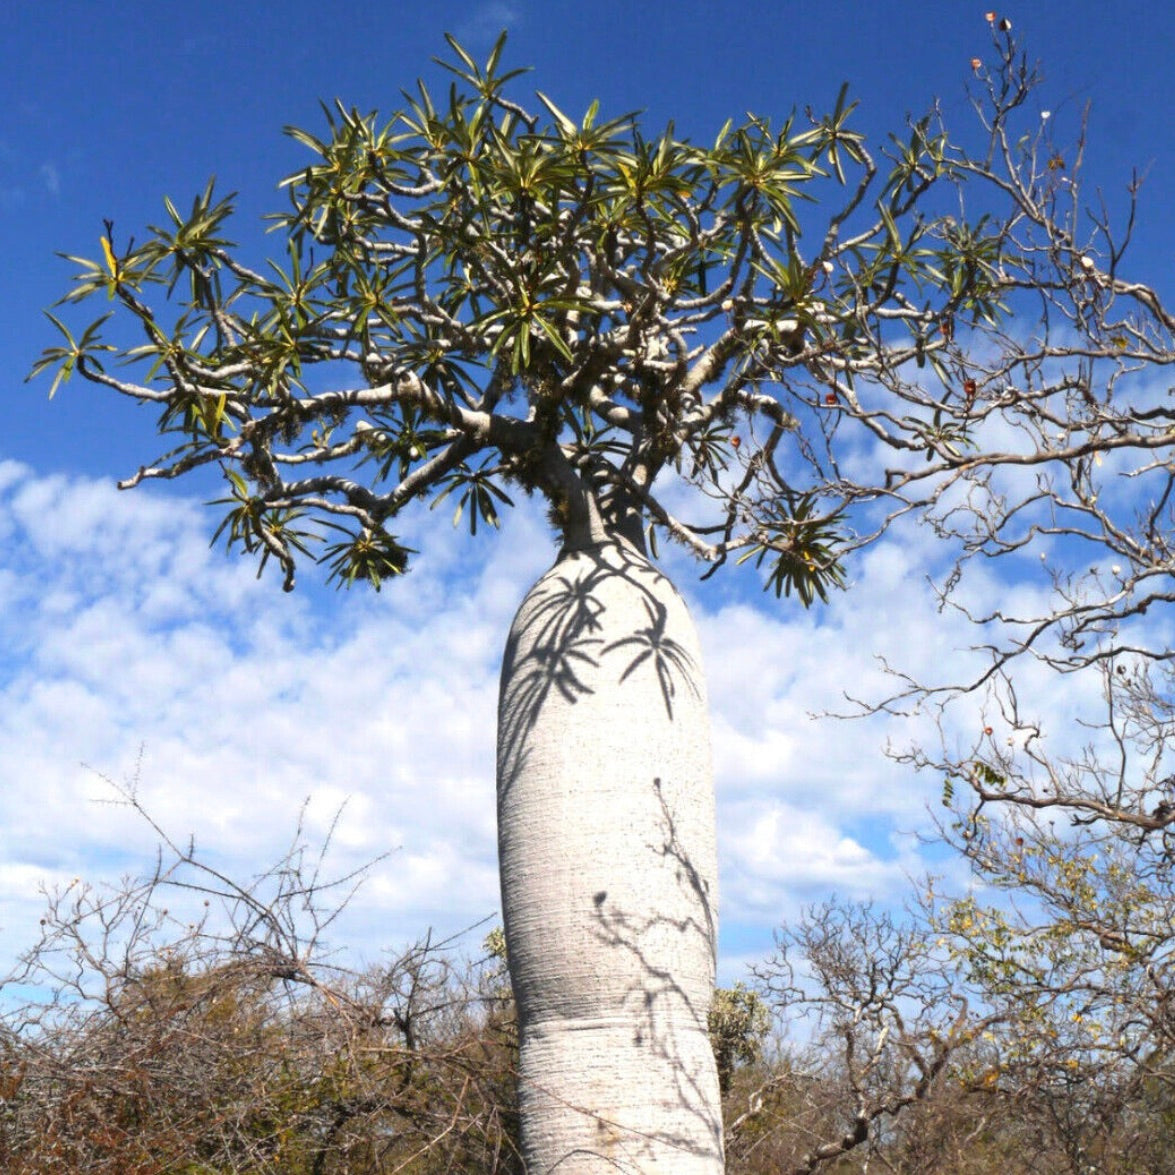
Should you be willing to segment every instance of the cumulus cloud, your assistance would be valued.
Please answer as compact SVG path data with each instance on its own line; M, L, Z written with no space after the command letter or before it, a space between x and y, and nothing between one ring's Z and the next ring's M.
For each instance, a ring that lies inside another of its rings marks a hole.
M0 816L8 834L0 851L0 930L11 953L30 941L39 909L36 885L149 868L156 837L133 812L114 804L110 783L137 777L142 803L180 841L191 835L229 874L250 876L282 854L300 814L311 838L334 832L331 864L340 874L385 853L335 933L339 943L368 959L433 927L446 935L498 914L493 774L497 677L506 630L521 595L554 555L542 514L528 507L507 515L501 536L472 542L426 514L404 538L425 552L412 576L380 593L327 594L319 587L284 595L271 577L258 583L250 566L207 547L213 519L197 502L149 493L122 495L92 480L45 477L12 463L0 464ZM804 903L830 893L898 901L921 864L911 831L924 826L928 786L885 758L881 745L896 732L878 723L818 720L814 714L843 707L845 693L878 693L888 684L873 653L905 658L906 668L929 669L967 642L961 623L948 617L926 623L933 601L918 583L923 551L909 541L876 549L857 561L854 591L810 612L759 593L753 575L699 587L688 565L671 561L698 621L707 660L715 740L724 941L738 957L768 949L772 929Z
M123 496L96 482L38 477L10 463L0 468L1 600L0 715L0 816L8 833L0 867L20 883L6 893L3 931L15 945L38 905L29 870L41 869L46 877L149 865L154 834L124 808L101 803L114 795L98 772L123 780L138 770L142 801L161 825L182 841L189 834L238 874L249 875L281 852L308 795L307 831L324 836L341 805L334 843L339 872L388 851L372 887L395 916L368 927L370 939L411 936L432 921L451 929L497 911L492 773L498 659L513 606L502 582L535 574L550 551L534 520L520 519L508 544L475 552L473 574L460 582L447 574L446 535L414 580L377 596L288 596L207 546L210 517L193 503L141 494Z

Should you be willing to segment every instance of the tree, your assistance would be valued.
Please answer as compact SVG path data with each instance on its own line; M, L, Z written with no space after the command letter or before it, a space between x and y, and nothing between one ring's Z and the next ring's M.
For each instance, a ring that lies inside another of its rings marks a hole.
M455 519L485 529L518 492L545 498L562 545L557 562L524 600L506 646L501 690L498 778L504 921L519 1015L523 1143L529 1170L719 1171L723 1160L718 1077L707 1038L716 927L715 854L702 670L695 637L680 597L651 560L661 539L678 543L709 567L754 561L773 591L810 604L845 584L847 556L908 518L927 520L960 557L949 591L973 556L1013 554L1041 534L1072 535L1123 550L1135 584L1166 576L1171 556L1158 533L1169 495L1160 489L1143 544L1124 538L1095 490L1097 454L1138 455L1141 483L1164 483L1173 412L1131 392L1130 376L1169 359L1174 321L1153 289L1122 277L1123 246L1104 213L1082 220L1080 153L1064 155L1029 102L1037 79L994 19L995 64L978 68L979 150L952 141L936 114L914 121L877 155L854 128L846 88L829 115L725 125L709 148L642 129L636 116L570 118L540 91L535 115L511 95L500 39L483 66L450 38L450 91L437 102L422 83L387 123L336 103L324 138L291 129L312 160L286 180L285 259L259 272L223 234L233 203L207 187L186 215L166 200L167 220L138 243L106 228L99 261L82 260L68 303L105 295L112 310L76 334L54 316L64 339L35 365L59 382L75 375L159 409L158 426L177 446L122 485L219 468L229 487L217 536L294 580L298 560L319 561L341 585L400 577L414 555L393 529L414 502L455 500ZM996 660L1123 614L1125 596L1115 587L1046 611ZM107 369L112 356L140 374Z
M988 724L964 757L908 753L915 765L941 774L948 813L941 829L980 881L978 892L943 905L936 930L953 955L961 982L980 988L1007 1027L992 1040L980 1072L989 1086L1036 1108L1040 1132L1049 1134L1076 1172L1096 1158L1107 1170L1161 1170L1169 1162L1175 1030L1171 1001L1175 990L1175 891L1170 824L1171 682L1165 651L1156 667L1134 649L1113 648L1121 630L1110 629L1103 655L1089 658L1076 672L1097 679L1101 690L1073 718L1083 741L1077 746L1051 745L1007 675L993 688Z
M731 1151L751 1170L789 1171L799 1175L832 1166L858 1148L882 1154L896 1127L924 1104L937 1100L960 1052L995 1019L972 1007L948 966L931 948L925 921L908 915L899 922L884 911L830 901L805 913L796 924L777 933L776 950L754 969L765 1002L793 1029L809 1021L813 1039L766 1075L747 1099L747 1110L731 1123Z
M823 902L778 933L776 950L754 968L761 999L772 1008L777 1026L798 1043L740 1071L727 1114L728 1170L749 1174L880 1169L906 1172L993 1171L1062 1173L1169 1171L1172 1125L1169 1029L1156 988L1131 976L1130 966L1090 952L1061 918L1042 918L1037 908L1016 918L1033 888L1016 885L1017 903L1009 910L971 898L941 898L932 887L898 919L871 905ZM1093 879L1079 855L1067 871L1092 889ZM1110 872L1122 878L1120 860Z
M316 847L298 827L284 856L244 881L225 875L193 843L178 844L146 813L134 784L118 791L162 839L154 869L99 887L79 879L47 894L40 935L11 975L0 976L0 1167L16 1175L68 1170L123 1175L229 1175L359 1175L396 1170L422 1175L460 1170L512 1175L521 1170L512 1077L515 1044L495 958L462 962L453 943L426 936L362 972L341 966L324 938L367 871L336 878L326 872L330 837Z

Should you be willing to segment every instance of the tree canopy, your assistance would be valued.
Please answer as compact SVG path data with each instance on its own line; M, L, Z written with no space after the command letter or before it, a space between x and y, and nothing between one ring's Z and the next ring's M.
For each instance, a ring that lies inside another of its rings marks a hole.
M1138 178L1122 229L1082 190L1083 131L1067 143L1036 97L1037 74L1001 22L992 21L993 62L974 61L976 129L958 137L933 110L877 149L853 125L855 105L843 87L832 113L726 123L708 146L643 128L637 114L569 116L540 91L530 111L513 95L523 71L503 67L504 36L481 65L451 37L443 96L420 83L390 119L334 104L323 136L289 128L311 158L282 184L290 203L272 219L285 256L253 269L227 235L233 201L208 186L185 212L166 199L167 219L138 242L107 225L98 260L79 259L67 304L106 299L112 307L80 329L51 314L63 338L35 364L58 385L75 374L156 408L174 447L121 484L219 466L228 484L218 536L281 569L288 589L300 559L319 561L338 583L379 583L406 570L414 553L397 536L397 519L412 502L448 503L475 534L520 493L544 496L557 529L586 527L681 543L711 571L727 561L755 561L776 593L811 602L845 583L846 557L908 515L930 524L959 560L942 587L949 601L969 560L1040 548L1053 595L1036 613L975 616L994 629L992 672L1028 649L1065 669L1089 655L1086 639L1166 601L1172 556L1169 446L1175 410L1155 395L1152 381L1171 361L1174 320L1155 288L1124 276Z
M927 213L981 166L959 153L932 117L916 122L877 159L853 124L846 88L829 116L727 123L708 147L642 128L637 115L569 117L539 91L535 115L508 94L520 71L502 69L503 37L482 67L450 37L450 90L436 99L422 82L388 121L335 104L324 137L289 129L313 159L283 183L290 207L273 219L286 255L260 272L243 263L225 232L234 202L208 186L185 213L166 199L167 221L138 243L107 227L98 261L81 260L68 303L105 295L116 307L75 336L54 316L65 339L36 365L55 372L53 388L74 373L160 408L159 425L178 445L124 484L219 464L232 491L221 529L229 544L280 563L289 588L299 556L320 560L340 582L380 581L407 568L411 553L394 536L395 517L412 501L452 499L474 533L518 490L544 494L559 524L591 505L605 527L670 536L713 565L733 556L763 562L776 593L796 591L806 604L843 580L841 556L859 538L845 522L846 508L860 501L892 500L957 473L976 425L999 410L1002 378L1032 358L1022 354L972 378L957 335L999 322L1007 290L1034 281L999 221ZM838 435L850 420L893 449L926 454L926 467L858 484L837 467ZM696 512L679 518L654 490L668 470L700 491ZM138 343L107 341L113 316L142 330ZM110 359L130 364L132 378L111 369Z

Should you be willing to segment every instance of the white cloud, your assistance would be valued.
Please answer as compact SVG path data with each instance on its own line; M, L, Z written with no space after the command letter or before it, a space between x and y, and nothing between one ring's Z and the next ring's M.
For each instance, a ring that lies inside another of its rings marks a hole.
M121 780L133 771L142 744L141 791L144 804L163 827L182 840L190 831L204 848L246 876L280 854L308 795L307 830L320 835L345 801L333 844L340 871L393 849L371 885L390 917L365 928L368 949L384 935L411 936L434 920L450 931L497 910L493 766L498 660L515 599L551 552L533 519L519 519L510 543L474 551L474 578L460 583L446 575L452 541L446 533L409 583L393 585L380 596L341 596L326 609L253 580L250 567L208 550L209 516L190 503L141 494L121 495L96 482L37 477L10 463L0 468L0 529L6 536L0 579L4 654L0 662L0 816L9 835L1 864L21 892L6 894L3 934L14 950L27 939L39 903L28 870L85 872L149 866L154 837L129 810L95 803L112 795L86 763Z
M190 834L227 872L246 877L281 856L306 798L305 829L322 837L340 808L331 859L339 873L386 852L334 937L368 959L433 927L448 935L498 912L493 774L495 709L500 653L516 603L555 550L540 512L528 506L507 516L502 535L472 541L427 514L411 525L404 539L424 552L408 581L371 593L325 597L320 588L284 595L271 575L258 584L251 566L208 549L212 517L195 503L73 479L42 477L11 463L0 467L0 819L8 834L0 851L0 929L8 956L30 941L39 909L36 879L110 876L151 867L155 836L130 810L99 802L113 795L95 771L123 780L139 769L143 804L180 841ZM921 576L934 548L917 530L856 560L853 591L812 612L757 592L754 576L732 569L723 587L707 592L683 566L679 576L698 621L710 679L722 865L722 915L739 956L769 949L771 926L825 893L899 901L920 862L909 831L927 826L925 807L937 782L917 779L882 756L885 738L907 739L912 728L813 719L820 710L843 709L845 693L878 697L888 684L873 654L883 652L914 672L939 668L970 637L958 616L936 615Z
M503 29L509 29L516 26L522 18L521 6L508 0L485 0L472 8L469 14L458 24L455 34L457 40L467 49L480 49L492 43Z
M55 197L59 195L61 187L59 170L53 163L43 163L37 170L45 190L49 195Z

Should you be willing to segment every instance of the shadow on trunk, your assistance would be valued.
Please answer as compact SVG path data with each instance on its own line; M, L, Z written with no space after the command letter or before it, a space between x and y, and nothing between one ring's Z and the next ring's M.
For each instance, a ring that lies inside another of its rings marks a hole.
M501 712L503 719L499 731L500 779L508 781L524 765L526 740L550 695L557 694L570 704L597 691L592 680L606 659L619 669L614 683L619 686L646 664L653 669L670 722L679 684L697 698L701 692L702 667L688 649L667 633L668 613L660 594L666 589L674 591L668 580L639 555L621 543L574 552L575 571L544 576L541 589L528 598L531 608L524 627L512 629L503 658ZM607 635L614 630L604 615L605 607L598 595L599 586L619 575L640 592L647 622L643 626L629 625L626 633L608 642ZM604 558L603 550L616 558Z
M526 596L512 629L504 657L499 722L499 822L504 918L521 1035L520 1099L527 1162L535 1171L721 1172L722 1134L716 1070L708 1034L716 936L716 859L706 697L696 636L684 605L669 581L628 544L616 542L564 554Z

